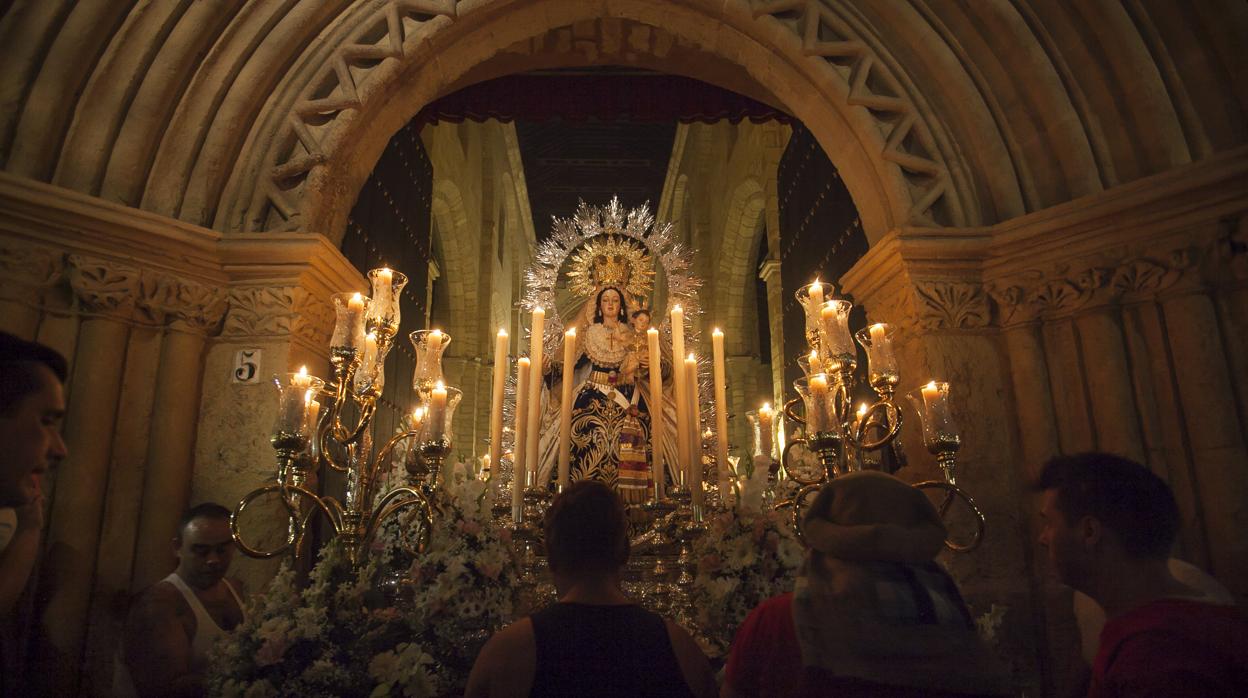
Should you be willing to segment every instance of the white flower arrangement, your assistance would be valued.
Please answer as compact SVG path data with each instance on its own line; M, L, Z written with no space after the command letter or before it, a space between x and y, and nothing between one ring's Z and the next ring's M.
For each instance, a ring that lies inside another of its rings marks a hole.
M266 594L249 604L248 619L215 648L208 682L209 694L230 698L263 698L283 696L434 696L448 682L421 646L406 641L422 632L413 619L391 608L375 607L372 581L377 567L367 564L353 571L346 561L341 546L331 541L310 573L307 588L299 589L294 571L286 564L268 586ZM398 652L403 658L402 665L389 669L383 660L375 670L378 659Z
M803 556L802 548L789 523L788 514L763 506L767 489L767 471L754 468L738 481L737 507L708 520L706 533L699 537L693 551L696 567L691 594L697 623L707 638L716 643L721 651L726 651L737 628L753 608L764 599L792 590Z

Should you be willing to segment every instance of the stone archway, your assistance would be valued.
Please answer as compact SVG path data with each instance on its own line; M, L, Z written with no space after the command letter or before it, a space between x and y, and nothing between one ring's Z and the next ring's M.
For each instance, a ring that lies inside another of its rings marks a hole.
M594 44L593 56L569 51L563 59L569 66L608 61L626 65L650 65L678 50L695 58L672 63L695 77L722 84L725 79L697 66L730 64L810 126L847 178L869 234L876 238L898 225L937 222L966 223L964 207L921 115L864 41L828 42L801 33L802 23L826 24L823 14L794 18L790 10L706 2L661 3L638 1L614 4L610 19L601 19L601 9L586 3L546 2L486 4L460 16L449 4L423 3L417 12L385 7L374 18L358 20L359 34L373 37L372 45L344 37L324 50L334 57L315 81L307 77L303 97L275 103L269 111L288 110L286 119L262 118L280 131L255 139L266 144L238 166L255 184L237 189L252 195L226 203L226 228L257 229L290 227L336 235L346 207L391 133L434 98L458 87L474 67L535 38L553 36L554 43ZM838 70L836 59L853 56L851 71ZM853 33L849 25L838 25L843 33Z

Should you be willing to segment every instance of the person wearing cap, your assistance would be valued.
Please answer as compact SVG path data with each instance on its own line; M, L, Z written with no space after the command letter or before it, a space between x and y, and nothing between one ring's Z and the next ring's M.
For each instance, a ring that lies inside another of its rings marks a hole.
M874 470L840 476L823 487L803 518L802 533L809 552L794 592L764 601L747 617L734 638L720 696L969 696L1009 694L1005 676L976 633L970 614L952 578L935 562L947 534L927 495L893 477Z

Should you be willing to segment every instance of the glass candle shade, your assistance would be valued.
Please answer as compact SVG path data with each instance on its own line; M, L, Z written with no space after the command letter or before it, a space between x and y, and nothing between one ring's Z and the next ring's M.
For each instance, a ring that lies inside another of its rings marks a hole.
M805 377L809 378L810 375L824 372L823 361L820 359L816 350L809 351L811 352L801 354L796 358L796 362Z
M820 311L825 299L834 292L834 288L830 283L816 281L811 284L802 286L795 293L796 298L803 309L805 320L806 337L810 348L817 349L819 344Z
M274 381L279 393L279 406L277 420L274 427L274 435L295 436L306 439L311 435L310 414L315 408L312 406L324 385L324 380L301 371L274 376Z
M331 349L338 348L348 348L362 351L365 334L365 320L370 304L370 299L362 294L349 292L333 294L332 299L335 311L335 326L330 342Z
M960 445L960 437L950 413L949 404L949 383L941 381L932 381L906 395L915 408L921 419L924 443L925 447L933 454L957 450Z
M368 274L372 290L372 301L366 317L366 330L392 335L397 332L400 322L400 305L401 293L408 280L404 274L387 268L372 269Z
M820 307L819 339L820 345L819 358L825 361L824 371L852 371L856 364L857 351L849 327L849 315L853 307L851 302L844 300L828 300Z
M442 357L451 340L451 336L438 329L413 331L410 335L416 358L412 385L422 402L428 402L430 392L438 381L443 380Z
M811 438L818 434L834 434L838 436L843 435L843 428L835 409L837 390L834 377L824 374L816 374L811 376L807 383L810 396L806 399L807 413L807 437Z
M746 411L746 417L750 430L750 447L749 452L752 457L764 456L770 459L774 459L775 429L774 410L769 416L763 409Z
M870 385L878 390L895 386L899 379L899 372L892 346L894 328L886 323L876 323L858 332L856 338L866 351L868 358L868 375Z
M803 428L803 432L807 431L806 427L809 423L809 418L813 408L811 402L810 393L808 385L809 377L805 377L797 379L793 382L793 386L801 401L802 411L801 419L796 420ZM791 418L796 415L790 415Z
M463 396L462 391L456 387L435 385L430 391L428 399L423 401L424 413L418 429L419 441L424 444L440 442L448 446L453 442L453 419L455 411Z

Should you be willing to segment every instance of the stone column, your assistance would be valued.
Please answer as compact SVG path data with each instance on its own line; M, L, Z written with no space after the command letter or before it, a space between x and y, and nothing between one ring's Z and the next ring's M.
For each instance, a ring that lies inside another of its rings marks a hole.
M1112 309L1100 308L1084 314L1077 319L1076 324L1079 334L1090 402L1098 449L1119 454L1140 462L1145 462L1145 452L1140 431L1140 417L1135 405L1132 383L1122 329Z
M766 288L768 323L770 338L771 372L770 381L772 385L773 405L782 406L790 389L785 383L784 370L786 362L783 327L784 294L781 277L781 263L777 258L763 261L759 271L759 278L764 281Z
M218 328L225 309L225 296L222 291L198 284L183 283L174 297L184 302L175 307L170 329L164 334L152 408L151 434L147 452L134 567L130 588L136 592L161 579L177 563L169 543L182 512L189 506L206 339L205 332Z
M40 652L39 670L48 676L58 695L77 692L78 666L82 660L88 610L90 603L107 488L122 379L117 363L125 354L130 330L128 322L139 293L139 272L138 268L75 256L70 258L69 280L85 314L78 339L64 435L69 455L61 467L53 494L42 592L49 600L42 621L48 645Z
M1241 598L1248 595L1248 541L1242 533L1248 518L1248 453L1240 427L1228 364L1213 302L1204 292L1188 292L1168 298L1163 303L1164 315L1178 388L1195 468L1196 481L1208 534L1213 570L1220 580Z

